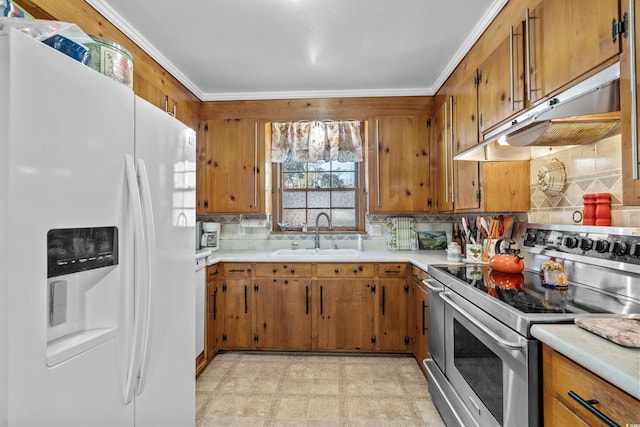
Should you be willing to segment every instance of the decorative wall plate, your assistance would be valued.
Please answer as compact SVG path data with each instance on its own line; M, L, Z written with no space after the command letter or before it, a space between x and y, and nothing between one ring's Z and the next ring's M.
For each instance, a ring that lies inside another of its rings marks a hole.
M537 188L548 196L555 196L563 191L566 180L566 171L563 163L556 159L554 159L547 163L538 170L537 175Z

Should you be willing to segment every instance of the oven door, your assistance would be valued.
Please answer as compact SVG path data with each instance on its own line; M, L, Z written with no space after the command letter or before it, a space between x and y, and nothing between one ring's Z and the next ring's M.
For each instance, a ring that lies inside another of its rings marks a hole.
M445 304L445 354L446 376L466 408L481 426L538 426L540 422L539 415L541 411L538 381L539 343L535 340L528 340L455 293L449 291L441 293L441 297Z

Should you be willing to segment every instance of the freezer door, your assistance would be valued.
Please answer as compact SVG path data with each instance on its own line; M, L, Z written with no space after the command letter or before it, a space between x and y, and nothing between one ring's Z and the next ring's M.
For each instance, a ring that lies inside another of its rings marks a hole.
M150 193L150 203L145 203L143 194L143 206L147 225L151 219L154 225L155 245L151 250L154 261L150 267L150 285L149 296L148 329L145 355L141 363L140 379L136 392L136 426L156 426L161 419L163 425L193 425L195 421L195 363L193 352L195 345L195 290L193 284L195 280L193 238L195 231L195 133L171 116L136 96L135 105L135 152L142 189L144 194L147 180ZM153 211L151 216L149 204Z
M8 111L8 128L2 127L9 149L0 160L0 167L9 177L7 189L7 240L0 243L6 245L7 267L8 332L6 345L8 356L8 425L84 426L99 425L125 426L134 424L134 405L123 404L124 373L127 362L127 342L131 334L131 291L133 283L133 236L125 178L124 155L134 155L134 96L130 90L57 51L11 29L10 35L0 36L0 57L9 61L8 66L0 67L0 82L9 92L0 102L7 103L0 111ZM47 278L47 234L51 230L115 226L117 230L119 262L109 266ZM51 322L50 305L52 300L56 306L55 321Z

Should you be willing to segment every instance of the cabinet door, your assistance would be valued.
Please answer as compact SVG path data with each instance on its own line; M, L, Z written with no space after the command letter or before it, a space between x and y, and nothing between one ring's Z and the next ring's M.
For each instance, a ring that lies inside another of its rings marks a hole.
M413 352L414 356L423 370L424 372L425 369L422 361L428 357L428 302L427 291L417 282L413 283L414 296L411 300L413 303L413 308L414 327L413 331L414 343Z
M224 331L224 299L222 296L222 287L219 280L214 280L207 283L207 294L208 298L207 305L207 312L208 316L207 325L207 359L212 360L215 355L222 347L222 338Z
M525 105L524 68L524 34L522 22L511 27L504 40L488 58L480 65L479 72L478 98L479 120L479 129L482 133L516 113L524 109Z
M389 116L376 118L373 128L372 144L369 144L369 213L399 213L426 212L430 210L429 165L429 137L428 116Z
M437 96L435 103L436 112L433 122L433 134L431 156L432 191L435 196L435 210L438 212L446 212L453 211L454 181L454 169L452 135L451 121L452 103L452 98L445 96Z
M483 182L482 186L483 190L482 198L485 212L522 212L530 210L530 161L514 161L512 162L488 162L483 164Z
M255 345L257 349L291 350L311 350L311 283L310 279L281 278L281 279L256 279L255 306L256 329L254 334L255 338Z
M251 332L251 307L253 290L250 285L250 279L247 277L225 277L223 287L225 311L224 312L224 347L231 349L251 349L253 338Z
M314 290L315 299L314 306L314 315L317 320L317 350L373 351L374 347L373 338L373 302L372 279L324 279L318 281Z
M265 138L257 120L247 119L227 119L225 120L210 120L205 124L206 145L206 178L208 186L208 194L204 203L206 213L226 213L230 214L245 213L259 213L264 211L264 180L261 172L264 161L264 144L260 142Z
M478 143L477 106L477 97L476 78L474 74L464 79L455 91L452 120L453 130L454 152L458 153ZM479 193L480 183L478 162L462 161L454 161L455 173L454 184L455 188L454 205L456 211L460 210L479 209L480 205Z
M378 350L391 352L402 351L407 351L409 343L407 331L407 301L409 288L405 278L380 278L377 289L378 301L376 317L378 321L378 333L376 338Z
M634 18L635 28L629 27L629 37L623 37L623 51L621 57L621 75L620 84L622 123L622 141L623 199L624 206L640 206L640 143L638 139L638 125L640 106L640 79L638 79L639 67L640 62L638 52L640 44L640 31L638 23L638 11L640 11L640 0L622 0L622 14L626 13Z
M619 41L612 42L612 21L619 18L619 2L598 0L542 0L536 7L528 11L529 45L528 57L530 58L530 101L534 102L618 55L620 51Z

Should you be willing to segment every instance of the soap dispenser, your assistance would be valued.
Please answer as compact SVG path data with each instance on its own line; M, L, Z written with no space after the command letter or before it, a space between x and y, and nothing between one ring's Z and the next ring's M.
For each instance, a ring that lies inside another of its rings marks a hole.
M362 236L360 235L358 235L357 242L357 251L363 251L363 243Z

